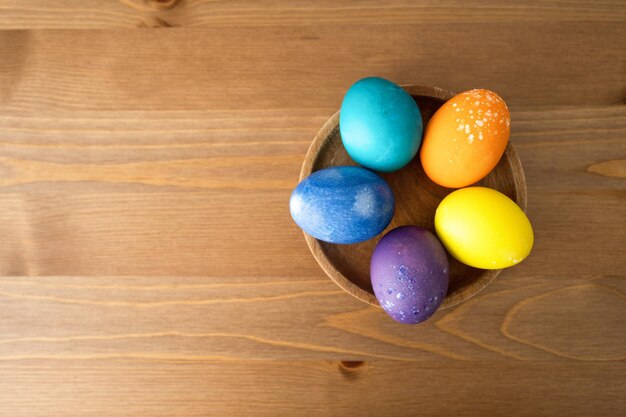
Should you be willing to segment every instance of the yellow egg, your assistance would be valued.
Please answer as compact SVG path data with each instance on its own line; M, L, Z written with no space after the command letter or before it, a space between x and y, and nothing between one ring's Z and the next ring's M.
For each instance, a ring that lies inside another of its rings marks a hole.
M436 211L435 218L436 233L449 253L458 260L473 267L485 269L499 269L513 266L527 257L532 248L534 239L532 227L526 215L517 204L500 192L485 187L469 187L454 191L442 200Z

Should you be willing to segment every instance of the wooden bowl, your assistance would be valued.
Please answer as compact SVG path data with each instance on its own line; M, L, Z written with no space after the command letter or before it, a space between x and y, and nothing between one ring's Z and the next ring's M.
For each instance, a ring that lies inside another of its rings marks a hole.
M392 173L378 173L390 184L396 198L395 216L385 231L373 239L358 244L342 245L323 242L305 233L305 239L315 259L330 278L348 293L366 303L380 307L372 289L369 271L371 255L379 239L388 231L401 225L415 225L424 227L434 232L434 216L436 208L442 199L454 190L440 186L430 180L423 170L418 154L405 168ZM316 171L327 167L345 165L357 165L348 155L343 146L339 131L339 112L336 112L325 124L314 139L307 153L301 169L300 181ZM476 184L498 190L513 200L525 211L527 202L526 183L521 163L513 145L509 142L504 154L498 164L488 176ZM501 270L484 270L467 266L448 255L450 266L450 278L448 292L440 308L447 308L460 303L476 294L494 280ZM413 97L420 109L424 127L438 108L456 94L436 87L404 86L405 90Z

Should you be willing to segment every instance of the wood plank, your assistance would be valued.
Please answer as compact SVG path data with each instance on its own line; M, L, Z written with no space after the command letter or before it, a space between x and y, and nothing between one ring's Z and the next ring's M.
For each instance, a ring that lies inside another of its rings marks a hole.
M78 0L61 0L53 2L42 0L3 0L0 4L0 29L32 29L66 28L99 29L145 27L223 27L305 25L385 24L462 22L541 21L555 22L564 21L623 22L626 15L624 3L618 0L606 1L558 1L526 0L523 5L513 4L504 0L417 0L370 1L328 0L316 1L314 5L303 0L290 0L271 3L247 0L223 1L179 0L124 0L120 1Z
M2 109L27 111L72 110L277 110L323 108L337 108L346 89L358 78L375 74L403 83L434 85L457 91L479 87L496 90L513 106L622 104L625 87L626 28L620 23L559 22L547 25L543 22L484 23L477 31L473 23L439 24L436 31L428 24L383 26L373 25L316 27L191 29L160 31L0 31L0 103Z
M289 190L277 192L217 192L188 194L170 193L75 195L71 193L55 195L0 194L3 243L0 247L2 262L0 270L3 274L23 275L95 275L102 274L147 275L182 275L227 274L231 271L246 275L260 273L272 276L304 275L310 276L318 273L318 268L308 251L300 232L289 217L287 205ZM559 194L534 193L529 215L536 232L535 250L529 259L516 270L531 274L554 273L581 274L610 274L623 270L623 260L609 248L624 247L624 192L600 192L595 193Z
M227 274L231 271L245 275L260 273L272 276L313 275L318 273L318 269L288 211L289 190L277 191L235 191L192 193L96 194L77 195L71 192L56 194L31 194L13 193L0 195L2 231L0 272L12 275L96 275L100 274L147 275L182 275ZM528 213L536 232L535 250L529 259L515 270L530 274L559 272L569 274L610 274L623 270L623 260L610 249L624 247L624 192L599 191L594 193L563 194L533 193Z
M337 361L259 361L193 364L171 363L166 361L144 364L134 362L29 361L0 368L0 401L12 416L135 416L139 415L162 416L180 415L191 416L221 415L236 416L303 416L374 415L397 416L413 415L414 409L425 415L492 416L620 416L626 404L623 394L626 384L623 377L626 367L623 363L578 363L574 364L497 362L433 363L410 364L392 361L378 361L343 364Z
M85 277L0 277L0 299L3 305L0 326L0 363L19 363L30 360L93 360L118 359L178 361L192 362L273 359L373 360L382 359L417 361L509 360L567 362L621 362L626 360L623 320L626 315L626 281L623 276L526 275L517 272L504 275L475 297L457 307L437 312L433 318L419 327L404 326L394 322L379 309L366 305L344 293L321 274L311 277L220 276L150 277L111 276Z
M4 240L0 248L0 271L6 275L220 275L315 276L320 272L288 214L287 197L297 182L300 165L311 137L325 118L326 110L306 114L300 110L280 116L280 112L240 112L237 117L218 112L146 112L127 113L89 112L54 116L48 113L0 116L2 135L0 154L0 229ZM626 150L626 106L585 109L526 111L513 109L513 138L525 167L529 191L529 215L537 234L534 254L522 265L513 270L528 274L612 274L623 270L623 259L609 249L626 246L624 228L626 221L624 176L618 168L604 173L604 166L624 167Z

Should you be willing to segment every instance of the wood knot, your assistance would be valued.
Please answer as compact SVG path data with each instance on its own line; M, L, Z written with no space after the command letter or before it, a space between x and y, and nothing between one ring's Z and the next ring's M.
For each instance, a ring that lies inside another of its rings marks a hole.
M363 361L340 361L338 366L340 371L345 377L352 378L357 376L363 368L366 362Z

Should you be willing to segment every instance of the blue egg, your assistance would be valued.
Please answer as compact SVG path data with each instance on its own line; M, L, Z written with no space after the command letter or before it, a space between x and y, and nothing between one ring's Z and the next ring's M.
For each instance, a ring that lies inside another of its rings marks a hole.
M409 163L417 153L422 140L423 126L420 111L412 97L396 84L383 78L371 77L362 79L351 86L344 97L340 112L340 132L345 149L354 161L366 167L377 171L386 172L396 171Z
M315 172L303 180L292 193L290 200L290 213L297 225L310 235L320 240L332 243L348 244L361 242L372 238L383 231L391 221L394 213L395 204L392 190L383 178L371 171L360 167L348 166L337 166Z

